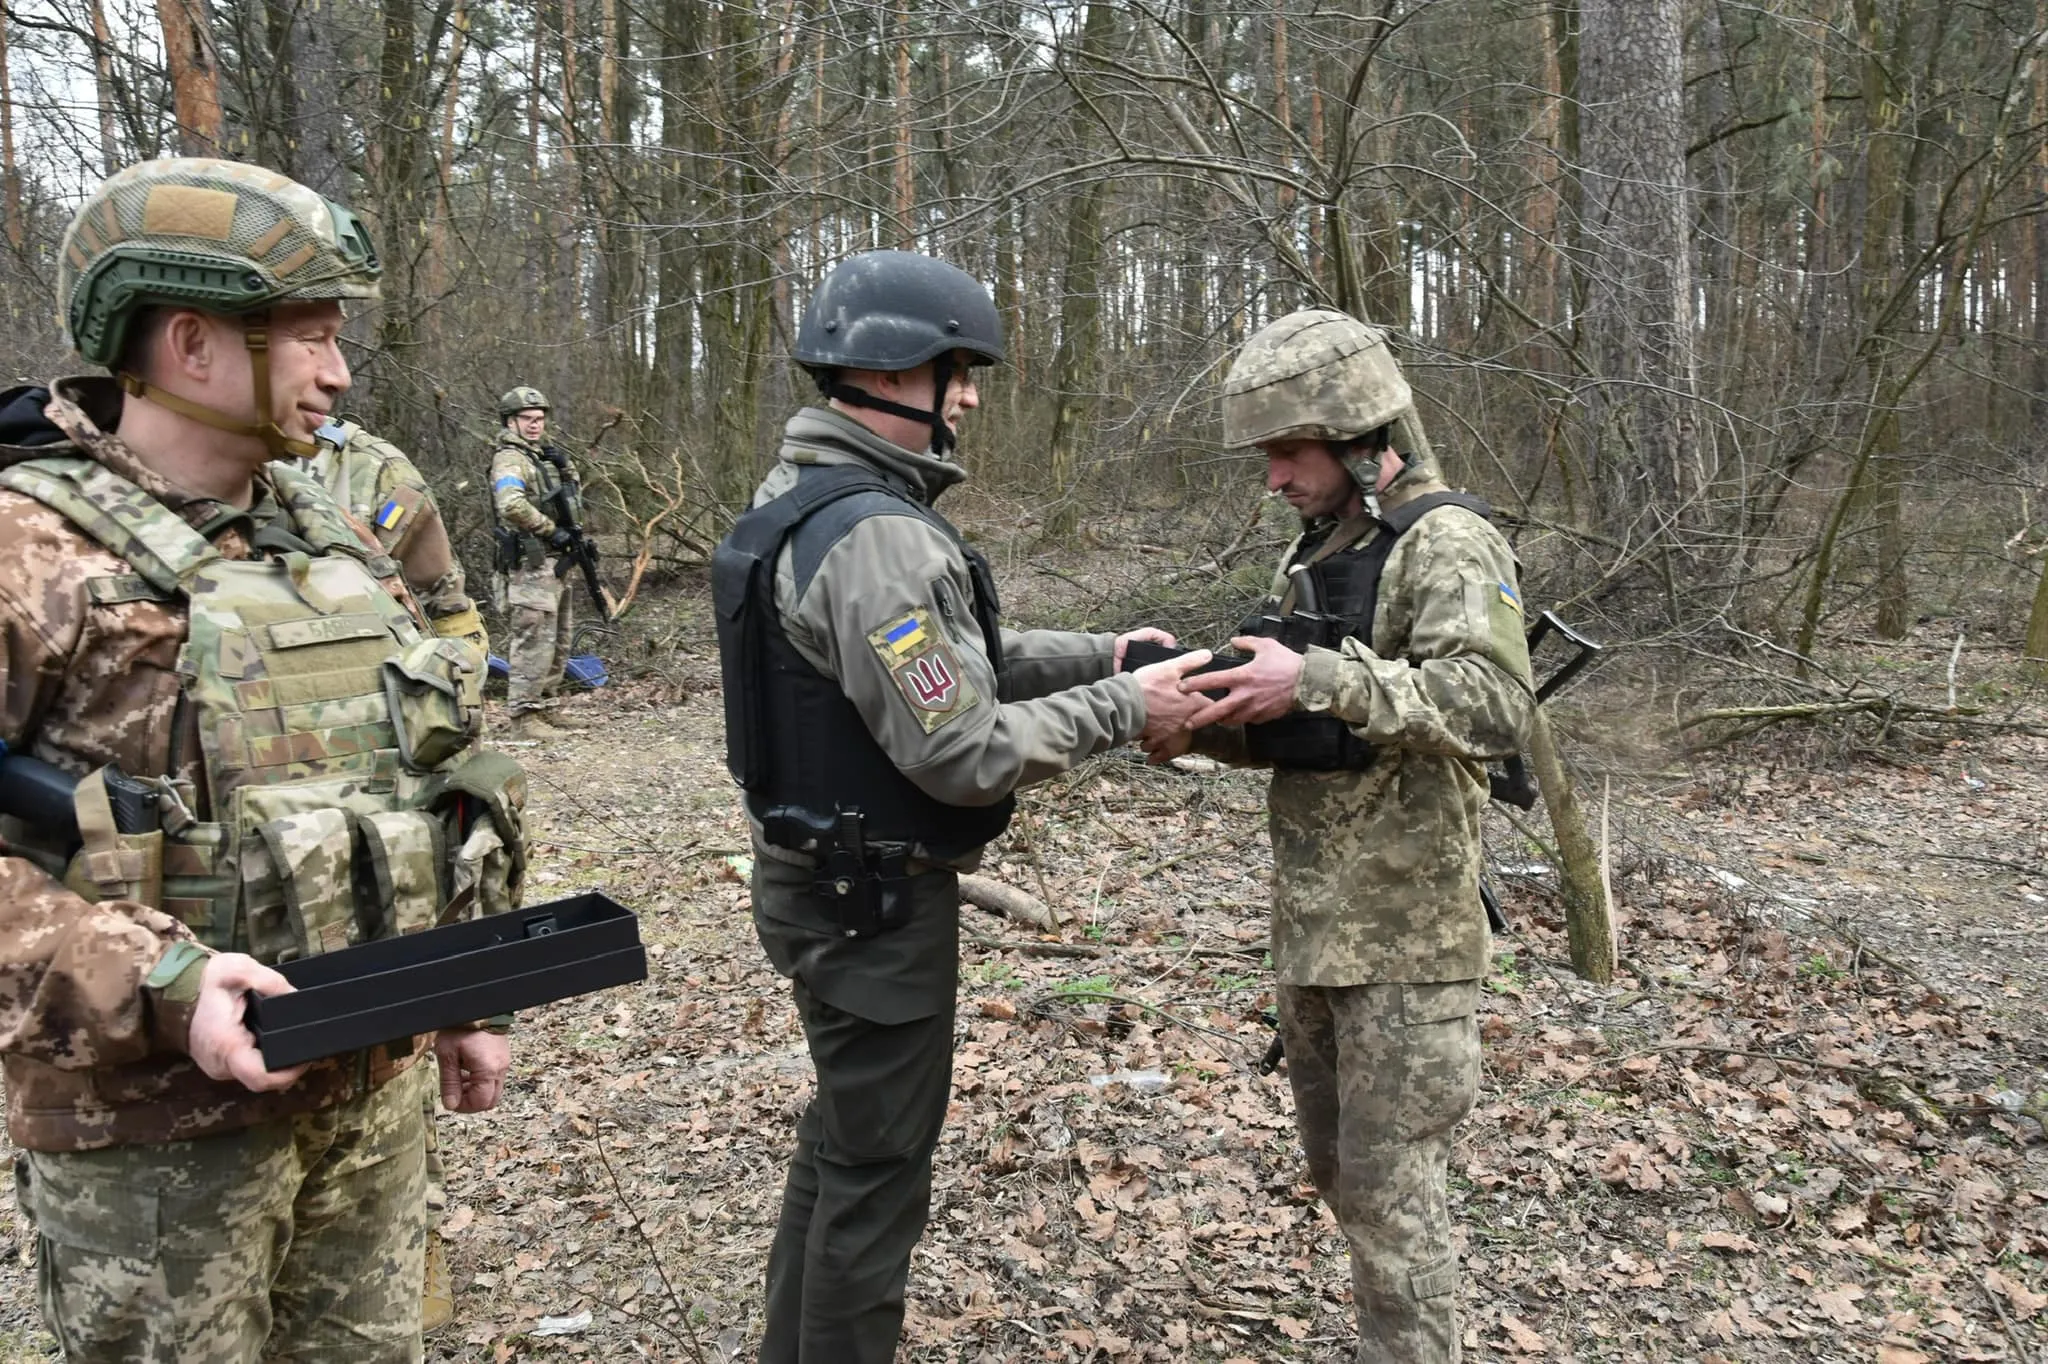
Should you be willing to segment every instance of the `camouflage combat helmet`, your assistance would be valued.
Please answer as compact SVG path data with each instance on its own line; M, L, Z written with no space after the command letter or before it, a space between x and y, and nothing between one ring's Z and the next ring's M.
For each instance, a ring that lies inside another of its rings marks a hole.
M551 405L545 395L538 389L528 386L517 386L499 397L496 412L501 422L521 411L537 409L543 412L551 412Z
M1223 398L1225 442L1235 448L1286 439L1317 439L1343 443L1393 424L1391 443L1411 464L1429 452L1414 412L1413 393L1388 347L1385 332L1332 309L1306 309L1275 319L1246 342L1228 372ZM1345 454L1345 465L1365 490L1372 491L1378 475L1377 453Z
M986 288L969 274L946 262L919 252L885 250L860 253L840 263L822 281L803 313L792 353L829 398L930 424L933 449L944 454L954 440L942 414L944 393L953 376L953 351L969 351L974 365L996 364L1005 357L1003 322ZM882 399L838 380L840 370L903 371L937 360L934 407L929 412Z
M149 306L187 307L245 319L245 337L250 343L259 422L247 423L164 392L130 374L119 376L127 390L222 431L262 437L275 454L311 455L312 444L291 439L271 421L266 310L280 302L377 298L381 265L364 227L352 212L282 175L257 166L207 158L168 158L137 163L106 179L90 194L65 232L58 259L57 299L73 344L86 361L117 365L134 318Z

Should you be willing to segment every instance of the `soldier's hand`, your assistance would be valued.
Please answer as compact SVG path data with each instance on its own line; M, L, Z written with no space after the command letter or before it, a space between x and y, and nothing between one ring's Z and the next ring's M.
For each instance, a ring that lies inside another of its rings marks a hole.
M292 992L294 988L283 975L241 953L219 953L210 958L203 969L188 1036L188 1050L195 1064L209 1077L218 1081L232 1080L254 1092L281 1090L297 1081L308 1068L304 1064L277 1071L266 1070L258 1044L243 1022L247 990L266 996Z
M1163 764L1189 751L1193 737L1193 731L1184 729L1154 740L1141 741L1141 747L1152 764Z
M566 551L575 544L576 537L571 531L564 527L559 526L548 536L548 543L551 548L560 551Z
M1151 642L1167 647L1177 646L1177 638L1172 634L1155 627L1142 627L1118 635L1114 642L1112 671L1121 670L1128 643L1135 640Z
M1247 636L1232 639L1232 646L1254 656L1250 662L1235 668L1204 674L1201 678L1181 684L1191 690L1225 690L1226 696L1201 708L1191 719L1191 727L1224 724L1240 725L1270 721L1288 713L1292 708L1305 657L1273 639Z
M1139 684L1146 703L1146 722L1139 741L1149 749L1152 744L1188 728L1190 717L1209 704L1197 691L1191 694L1182 691L1182 678L1187 672L1208 662L1212 656L1209 650L1196 650L1137 669L1131 675Z
M475 1028L444 1029L437 1035L435 1047L440 1076L442 1107L453 1112L484 1112L498 1105L509 1068L510 1047L507 1037Z

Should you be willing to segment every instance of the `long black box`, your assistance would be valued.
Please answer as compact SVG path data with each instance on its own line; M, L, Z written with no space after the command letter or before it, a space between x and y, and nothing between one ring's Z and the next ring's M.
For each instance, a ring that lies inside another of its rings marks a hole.
M291 961L276 967L296 988L293 993L249 998L244 1021L256 1036L267 1068L275 1069L646 979L647 967L636 916L601 892L586 892L565 899Z

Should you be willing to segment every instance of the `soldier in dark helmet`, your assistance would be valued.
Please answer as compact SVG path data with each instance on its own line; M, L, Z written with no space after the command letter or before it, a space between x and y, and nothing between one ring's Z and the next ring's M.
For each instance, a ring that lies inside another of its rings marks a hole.
M1122 675L1115 671L1129 638L1169 639L1154 629L1119 636L1001 629L988 564L931 505L966 473L947 457L978 398L974 371L1004 357L1001 322L986 289L961 270L924 254L883 250L849 258L826 277L803 315L794 352L823 395L788 421L776 465L713 559L731 768L745 790L754 843L753 904L758 935L775 968L790 979L817 1073L817 1092L801 1118L769 1266L762 1360L769 1364L887 1364L896 1356L910 1256L929 1210L931 1163L948 1102L958 961L958 877L1008 825L1015 791L1114 745L1178 729L1200 699L1181 694L1177 678L1206 653Z
M1308 309L1277 319L1247 341L1230 369L1223 396L1225 442L1264 454L1269 486L1301 514L1303 532L1285 554L1265 619L1306 648L1250 633L1232 641L1254 661L1189 683L1230 693L1194 718L1193 745L1222 758L1273 767L1269 806L1274 866L1272 952L1290 1086L1311 1176L1349 1242L1361 1364L1450 1364L1458 1359L1457 1268L1445 1183L1453 1132L1475 1103L1481 1058L1475 1008L1491 945L1479 891L1481 814L1489 795L1485 762L1518 753L1535 709L1513 554L1478 499L1449 491L1441 481L1408 385L1379 330L1332 310ZM1163 758L1189 743L1184 734L1147 747Z

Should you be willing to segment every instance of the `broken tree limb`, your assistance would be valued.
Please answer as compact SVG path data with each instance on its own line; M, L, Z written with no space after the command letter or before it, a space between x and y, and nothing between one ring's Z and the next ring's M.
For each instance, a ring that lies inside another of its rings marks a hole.
M959 877L960 894L963 901L983 910L1001 915L1009 920L1030 925L1044 931L1054 931L1060 926L1060 916L1047 904L1029 893L983 876L964 874Z
M1898 721L1944 724L1967 728L1990 728L2032 732L2035 727L2019 722L2006 723L1973 719L1983 714L1982 707L1961 705L1946 707L1910 703L1893 694L1871 692L1821 700L1775 705L1713 707L1690 714L1677 722L1674 732L1681 734L1707 724L1725 724L1729 727L1711 737L1687 740L1687 751L1696 752L1733 742L1779 724L1797 720L1817 721L1861 714L1877 715L1886 726Z
M1618 951L1603 866L1603 854L1591 836L1568 775L1559 756L1546 713L1537 706L1530 736L1528 761L1536 776L1556 838L1559 887L1563 898L1570 953L1574 969L1582 977L1603 984L1613 981Z

